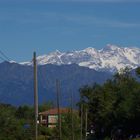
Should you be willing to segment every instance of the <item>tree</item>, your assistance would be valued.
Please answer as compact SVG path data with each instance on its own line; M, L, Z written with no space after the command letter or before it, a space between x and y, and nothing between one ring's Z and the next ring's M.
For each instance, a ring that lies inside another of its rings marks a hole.
M140 130L140 126L138 126L139 121L137 117L140 117L140 85L138 81L132 77L128 69L127 69L123 71L114 75L114 77L110 80L106 81L103 85L98 85L96 84L91 87L92 86L86 86L80 89L81 99L81 103L86 105L88 108L89 112L89 116L88 120L89 124L89 130L91 125L95 127L91 128L94 129L96 138L102 138L107 136L111 136L112 129L113 130L121 129L123 132L123 134L127 135L137 133L138 130Z

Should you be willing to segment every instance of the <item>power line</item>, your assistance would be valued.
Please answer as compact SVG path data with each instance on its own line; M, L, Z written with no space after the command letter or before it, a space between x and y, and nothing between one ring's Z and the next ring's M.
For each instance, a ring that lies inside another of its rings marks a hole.
M81 125L81 135L80 133L81 137L81 140L83 140L83 105L81 103L80 109L80 113Z
M5 59L7 61L11 61L11 60L5 53L0 50L0 54L5 58L3 58L5 62Z
M74 122L73 109L73 92L71 92L71 126L72 140L76 139L75 138L74 133Z
M6 60L4 58L0 56L0 58L3 62L4 61Z
M58 116L58 124L59 136L59 140L61 140L62 136L61 127L61 119L60 106L60 82L57 78L56 83L56 88L57 98L57 102Z
M35 118L35 140L39 139L38 138L38 89L37 74L37 68L36 57L36 53L34 52L33 56L34 70L34 104Z

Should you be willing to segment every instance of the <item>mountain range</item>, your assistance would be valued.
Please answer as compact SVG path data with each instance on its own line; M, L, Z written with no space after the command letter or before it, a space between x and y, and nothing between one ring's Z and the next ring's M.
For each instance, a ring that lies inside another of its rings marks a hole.
M64 65L77 64L80 66L89 67L87 68L93 69L99 71L107 71L114 72L118 71L123 68L128 67L132 68L133 69L139 66L140 64L140 49L135 47L119 47L115 45L112 45L108 44L107 46L100 50L96 50L95 48L87 48L83 50L77 51L61 52L57 50L56 51L46 55L38 56L37 58L39 66L40 65L50 64L59 65ZM19 64L27 65L31 65L31 62L23 62Z
M102 84L109 78L112 76L110 73L104 72L98 72L92 69L87 68L85 67L81 67L75 64L58 66L56 65L48 64L46 65L38 66L38 85L39 103L45 102L48 101L52 101L56 104L56 80L57 78L60 82L61 98L61 106L65 106L70 104L69 98L71 97L71 92L73 92L74 96L74 100L76 103L79 99L79 89L84 86L87 85L91 85L95 83ZM34 103L33 80L33 68L32 66L22 65L15 63L4 62L0 64L0 102L5 103L16 105L30 104L30 105Z
M56 105L56 79L60 80L61 100L61 105L66 106L70 104L69 98L70 98L72 92L74 95L74 102L76 103L79 99L80 95L79 94L79 89L86 85L92 85L95 83L102 84L108 79L112 78L114 72L118 71L122 68L129 67L134 69L140 65L140 49L138 48L119 47L114 45L107 45L106 47L100 50L97 50L93 48L87 48L83 50L79 51L75 51L65 52L56 51L46 55L39 56L37 57L38 67L38 77L39 103L49 101L53 101ZM27 62L17 63L12 61L10 62L4 62L0 63L0 102L5 103L16 105L30 104L30 105L34 103L33 98L34 100L33 85L33 69L32 62Z

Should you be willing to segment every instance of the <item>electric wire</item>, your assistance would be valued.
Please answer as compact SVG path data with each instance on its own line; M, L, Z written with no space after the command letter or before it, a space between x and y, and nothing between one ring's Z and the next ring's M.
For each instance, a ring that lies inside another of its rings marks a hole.
M5 61L11 61L11 60L4 52L0 50L0 55L1 53L2 59L3 57Z
M6 60L4 58L0 56L0 58L3 62L4 61Z

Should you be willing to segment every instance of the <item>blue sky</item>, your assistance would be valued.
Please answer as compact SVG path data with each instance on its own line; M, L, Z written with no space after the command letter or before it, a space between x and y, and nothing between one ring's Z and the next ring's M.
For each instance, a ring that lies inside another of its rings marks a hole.
M114 44L122 46L135 46L140 47L140 0L0 0L0 49L12 59L16 61L25 61L31 59L33 50L37 51L38 55L46 54L55 50L65 51L74 50L79 50L83 49L87 47L94 47L98 49L102 48L108 44Z

